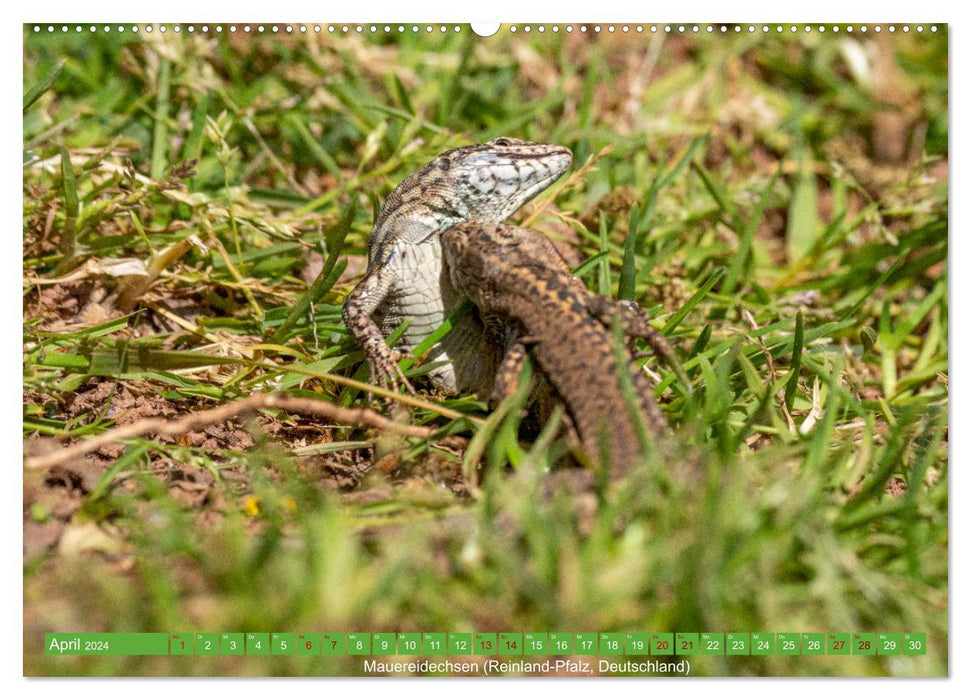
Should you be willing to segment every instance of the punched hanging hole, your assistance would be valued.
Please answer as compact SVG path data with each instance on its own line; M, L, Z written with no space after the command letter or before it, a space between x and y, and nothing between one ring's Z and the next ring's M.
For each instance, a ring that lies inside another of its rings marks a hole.
M488 37L497 33L501 27L501 23L495 22L497 23L473 23L470 25L473 32L480 37Z

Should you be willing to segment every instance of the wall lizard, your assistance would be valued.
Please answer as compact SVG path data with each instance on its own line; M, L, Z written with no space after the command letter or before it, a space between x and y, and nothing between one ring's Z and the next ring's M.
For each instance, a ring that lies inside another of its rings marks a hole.
M646 315L636 305L591 293L571 271L549 241L541 233L529 229L476 222L455 225L441 236L447 274L453 287L476 304L488 328L507 326L518 336L500 365L495 387L496 399L508 390L509 382L515 382L528 350L532 351L542 373L562 398L587 456L601 464L602 444L607 444L611 476L622 475L643 453L636 420L641 420L648 438L659 439L670 430L654 398L653 389L632 355L632 340L641 338L670 359L674 357L664 337L647 322ZM611 327L618 318L630 344L618 357ZM625 364L633 387L634 405L632 411L622 389L621 363Z
M440 233L465 220L500 224L569 169L573 153L566 147L499 137L486 143L447 151L405 179L388 195L368 238L369 261L365 276L346 298L342 317L351 336L365 351L374 380L398 388L400 384L414 391L398 366L395 352L387 344L384 336L406 319L412 319L402 338L399 349L409 352L434 330L465 300L442 273ZM430 349L424 361L442 364L428 372L433 385L450 393L469 391L490 393L498 362L506 347L497 347L484 339L482 322L475 310L458 320L452 330Z

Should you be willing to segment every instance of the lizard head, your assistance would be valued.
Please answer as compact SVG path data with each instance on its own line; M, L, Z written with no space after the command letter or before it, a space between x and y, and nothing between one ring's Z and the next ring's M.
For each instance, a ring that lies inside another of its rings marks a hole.
M401 182L388 196L370 234L369 249L380 260L384 260L390 251L389 243L400 241L420 243L460 222L467 221L500 224L567 171L572 161L572 152L564 146L529 142L518 139L502 137L483 143L450 150L440 155Z
M499 224L555 181L569 168L572 161L572 152L564 146L529 142L518 139L501 137L482 144L478 144L449 151L436 159L455 189L464 219Z

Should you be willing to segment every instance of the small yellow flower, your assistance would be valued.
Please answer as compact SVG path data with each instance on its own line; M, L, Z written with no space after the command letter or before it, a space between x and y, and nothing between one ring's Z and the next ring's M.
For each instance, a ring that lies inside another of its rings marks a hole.
M260 502L257 497L250 495L245 499L243 506L243 511L248 515L252 517L260 516Z

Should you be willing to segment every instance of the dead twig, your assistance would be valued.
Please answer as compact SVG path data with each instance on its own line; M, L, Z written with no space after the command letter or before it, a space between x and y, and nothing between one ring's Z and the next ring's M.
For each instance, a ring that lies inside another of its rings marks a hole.
M235 416L263 409L276 409L295 413L318 416L339 423L361 425L377 429L394 431L410 437L428 438L436 432L433 428L399 424L367 408L344 408L322 400L292 397L281 394L265 394L259 393L225 405L191 414L176 420L161 418L147 418L128 425L115 428L92 438L84 440L51 454L25 459L25 467L29 469L44 469L77 459L105 445L148 434L172 437L208 425L221 423Z

